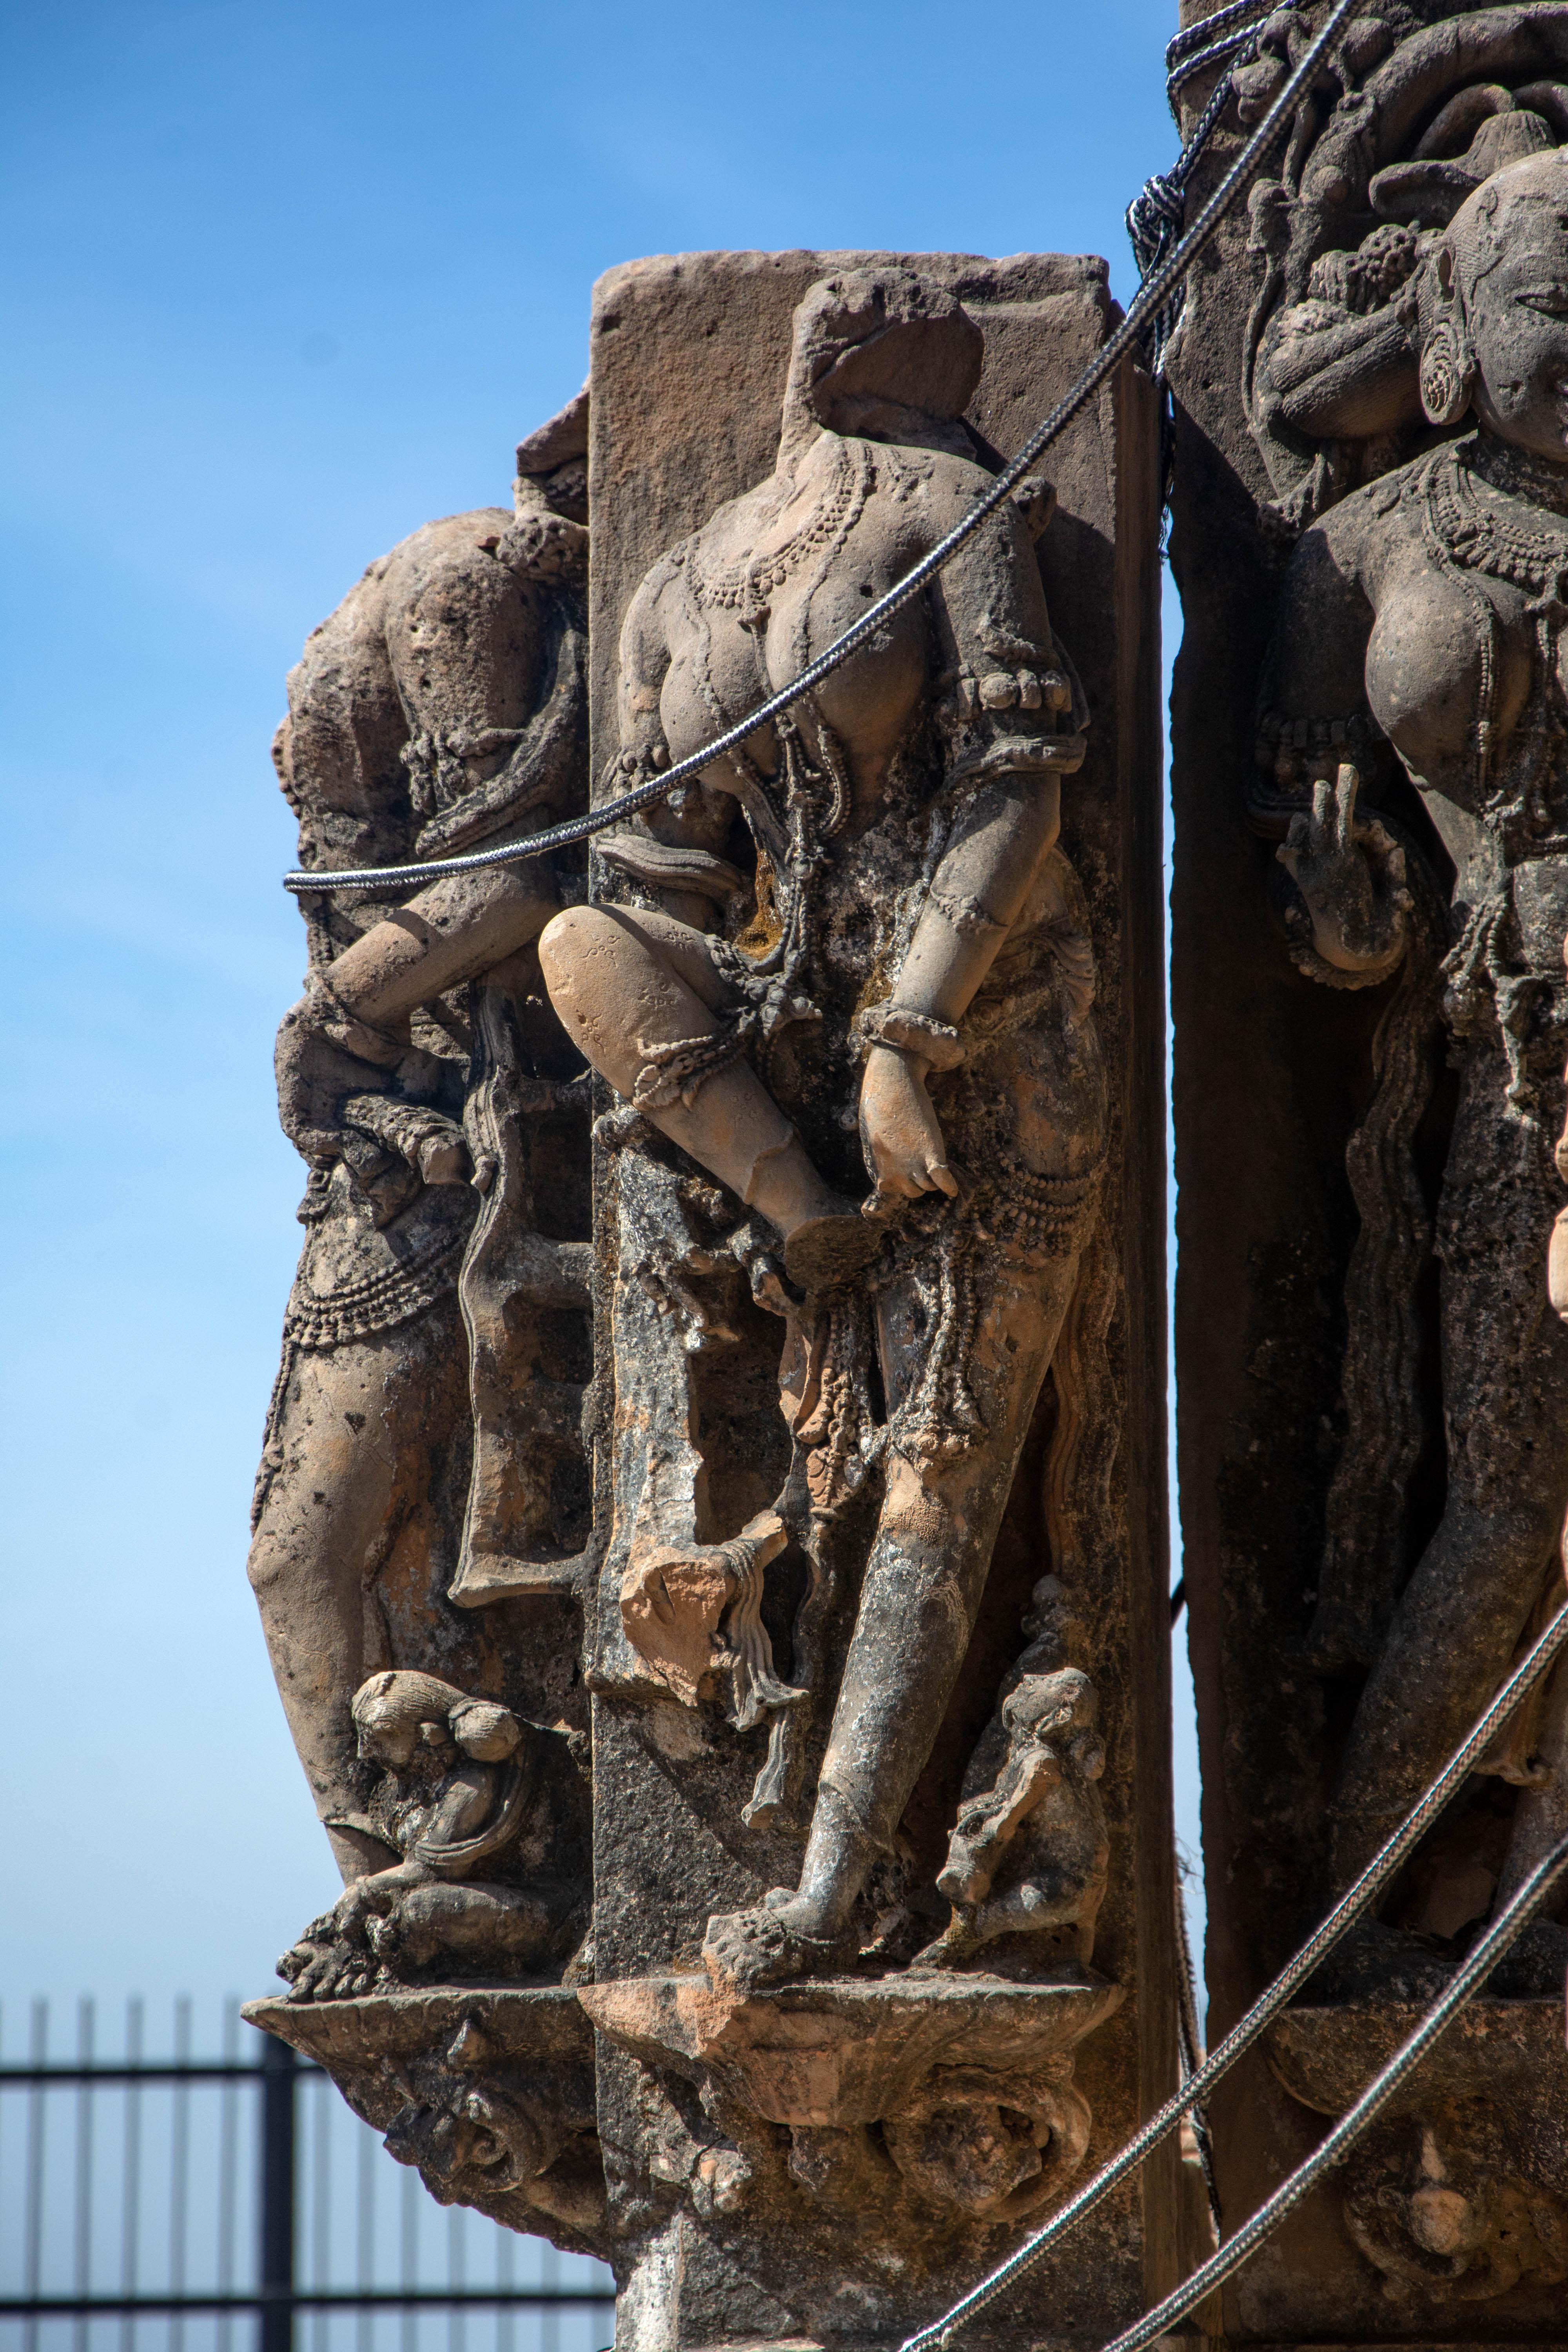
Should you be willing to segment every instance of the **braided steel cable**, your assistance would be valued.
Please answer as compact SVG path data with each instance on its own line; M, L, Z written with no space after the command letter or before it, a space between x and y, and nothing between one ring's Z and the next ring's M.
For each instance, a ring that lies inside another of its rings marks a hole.
M1223 60L1248 48L1256 42L1260 27L1255 24L1244 27L1185 60L1167 76L1167 98L1174 113L1178 94L1186 82ZM1228 95L1227 77L1223 86Z
M1276 0L1229 0L1229 4L1201 18L1174 36L1165 48L1165 64L1168 76L1174 73L1177 67L1236 26L1268 13Z
M1568 1874L1568 1837L1563 1838L1531 1872L1439 1998L1426 2011L1418 2025L1312 2154L1221 2249L1137 2324L1101 2347L1101 2352L1142 2352L1242 2264L1313 2188L1340 2163L1461 2009L1468 2002Z
M953 2332L1029 2270L1170 2135L1189 2110L1202 2106L1215 2084L1233 2068L1341 1939L1365 1914L1496 1738L1502 1725L1568 1644L1567 1605L1552 1620L1397 1832L1386 1843L1300 1951L1206 2060L1121 2150L1103 2166L1039 2231L942 2318L906 2341L900 2352L937 2352Z
M655 803L810 694L925 587L1013 492L1048 445L1070 424L1127 356L1137 350L1145 324L1159 311L1198 253L1205 248L1255 171L1284 132L1296 105L1324 56L1368 0L1337 0L1315 38L1185 234L1145 278L1123 319L1075 383L960 522L794 680L700 749L599 808L516 842L464 856L382 867L289 872L283 886L296 894L415 887L440 877L521 863L583 840Z
M1147 278L1162 262L1184 225L1186 186L1234 95L1234 71L1218 78L1175 163L1166 173L1152 174L1129 205L1124 220L1142 280ZM1167 101L1179 128L1181 119L1180 92L1188 81L1229 58L1240 64L1252 62L1270 0L1232 0L1230 4L1187 28L1169 44L1165 52ZM1164 385L1164 362L1184 308L1185 282L1177 285L1150 320L1145 347L1149 367L1158 384Z

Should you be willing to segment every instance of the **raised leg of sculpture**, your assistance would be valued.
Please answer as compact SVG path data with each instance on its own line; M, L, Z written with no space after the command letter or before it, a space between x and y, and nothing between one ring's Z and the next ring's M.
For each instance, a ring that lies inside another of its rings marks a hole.
M397 1858L379 1839L349 1824L360 1803L353 1770L356 1741L349 1706L359 1684L386 1658L366 1654L367 1588L391 1549L404 1501L425 1490L433 1454L461 1423L467 1403L461 1333L455 1297L434 1306L415 1322L363 1341L296 1356L271 1443L279 1459L266 1487L247 1564L283 1705L300 1761L345 1884Z
M572 908L554 918L540 939L541 961L554 1008L574 1044L620 1094L637 1102L651 1123L776 1225L787 1246L819 1225L839 1239L854 1207L826 1185L784 1113L752 1069L739 1058L695 1071L680 1092L680 1064L673 1050L723 1039L731 996L708 953L703 934L670 917L616 908ZM863 1262L877 1244L874 1231L850 1227ZM786 1263L808 1270L805 1252L786 1247Z
M403 1895L384 1918L371 1923L368 1940L380 1959L422 1969L447 1954L476 1956L490 1969L504 1961L529 1963L542 1956L558 1929L560 1905L535 1891L510 1886L435 1885L419 1887Z
M1001 1262L977 1322L968 1381L986 1423L985 1435L921 1467L895 1454L837 1703L799 1887L773 1893L764 1911L731 1914L712 1921L704 1955L716 1976L754 1985L833 1964L874 1860L892 1850L899 1823L931 1752L969 1643L1016 1462L1070 1297L1076 1258L1063 1257L1040 1273Z
M1477 1055L1468 1070L1442 1207L1444 1394L1448 1402L1449 1488L1444 1517L1408 1584L1358 1711L1337 1792L1332 1858L1336 1884L1347 1885L1399 1822L1495 1693L1555 1559L1568 1494L1568 1333L1552 1310L1545 1284L1548 1239L1561 1192L1544 1136L1507 1116L1501 1097L1507 1074L1500 1056Z

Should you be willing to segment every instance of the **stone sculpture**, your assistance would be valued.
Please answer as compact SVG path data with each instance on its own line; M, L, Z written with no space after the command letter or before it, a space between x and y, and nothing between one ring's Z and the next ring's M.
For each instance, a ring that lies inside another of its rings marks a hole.
M540 1772L539 1733L531 1739L510 1709L463 1695L428 1674L387 1671L367 1679L352 1704L361 1759L384 1768L367 1811L379 1836L404 1857L399 1864L353 1880L331 1912L311 1926L282 1966L297 2000L350 1996L398 1984L439 1961L463 1975L477 1963L489 1974L522 1974L546 1963L583 1905L573 1886L545 1890L537 1881L538 1853L527 1853L529 1819ZM523 1883L507 1883L521 1843Z
M1309 790L1279 853L1310 919L1296 952L1301 968L1331 986L1375 986L1424 948L1411 869L1426 846L1395 842L1389 820L1357 816L1357 798L1389 747L1416 784L1455 875L1441 982L1460 1091L1437 1210L1448 1486L1444 1516L1384 1626L1358 1626L1363 1641L1383 1635L1341 1770L1335 1866L1342 1884L1355 1874L1417 1796L1495 1690L1555 1559L1568 1484L1553 1437L1568 1404L1568 1340L1547 1298L1542 1249L1563 1194L1552 1152L1561 1118L1563 951L1568 919L1568 814L1555 773L1562 689L1557 677L1557 591L1568 567L1568 446L1556 384L1568 355L1568 160L1555 152L1510 163L1468 196L1426 264L1432 286L1422 350L1422 394L1434 425L1477 417L1476 429L1341 502L1299 543L1282 589L1276 646L1262 688L1271 772L1253 804L1261 822ZM1365 737L1360 765L1336 756L1335 726ZM1319 1594L1321 1619L1344 1605L1333 1588Z
M853 1913L875 1862L889 1852L967 1648L998 1522L1070 1294L1103 1163L1104 1079L1092 1016L1093 965L1076 877L1058 846L1059 782L1081 765L1087 711L1049 622L1025 515L1005 509L917 609L795 712L788 728L680 792L650 835L682 865L638 868L639 832L618 853L644 903L568 909L550 922L539 948L552 1002L568 1035L634 1110L727 1187L736 1231L752 1213L752 1294L785 1323L784 1411L795 1445L771 1530L775 1551L793 1532L821 1583L832 1528L880 1456L885 1486L820 1773L799 1885L711 1923L705 1952L717 1978L748 1986L833 1970L854 1957ZM622 774L654 773L775 686L942 535L985 484L959 420L978 383L982 338L956 299L905 272L865 270L824 280L798 308L774 473L655 565L630 604L621 635ZM692 870L729 851L742 811L756 846L757 888L720 929L692 887ZM771 1797L789 1727L815 1694L763 1681L779 1728L753 1805ZM660 1572L673 1609L711 1571L709 1554L666 1554ZM876 1189L860 1213L858 1161L862 1152ZM889 1418L877 1427L870 1391L879 1372Z
M1568 12L1557 5L1454 10L1435 3L1365 17L1298 118L1277 173L1253 191L1248 248L1194 276L1173 376L1178 413L1173 558L1193 616L1175 697L1177 1136L1184 1199L1178 1323L1186 1561L1205 1752L1212 2000L1226 2024L1405 1816L1563 1597L1564 1341L1547 1286L1563 1102L1565 896L1558 632L1568 556L1568 444L1558 387L1568 349ZM1552 2311L1550 2260L1480 2253L1520 2206L1484 2134L1420 2101L1346 2189L1340 2228L1310 2217L1284 2239L1268 2284L1238 2283L1226 2321L1238 2336L1408 2338L1459 2305L1496 2300L1504 2335ZM1499 1744L1372 1921L1324 1970L1278 2076L1306 2104L1336 2113L1353 2096L1307 2095L1306 2036L1367 2074L1391 2005L1433 1992L1544 1846L1563 1698L1561 1675ZM1244 2210L1310 2132L1271 2081L1243 2078L1213 2118L1225 2209ZM1511 2168L1560 2199L1564 2151L1542 2084L1509 2084ZM1543 1921L1488 1989L1491 2001L1531 2005L1561 1991L1568 1933ZM1304 31L1281 11L1240 77L1242 117L1256 119ZM1206 951L1220 918L1229 925L1224 981ZM1216 819L1215 777L1240 787Z
M303 900L310 961L306 993L279 1031L279 1113L310 1171L300 1213L308 1234L289 1306L256 1496L250 1572L295 1742L345 1882L395 1858L363 1813L349 1703L369 1670L396 1659L451 1673L465 1688L483 1680L481 1628L444 1601L482 1599L509 1580L495 1553L513 1543L512 1585L551 1587L552 1565L581 1541L586 1496L578 1432L587 1299L586 1202L575 1062L544 1005L532 943L560 903L560 882L538 862L378 899L324 887ZM569 812L584 789L585 400L521 446L515 513L488 509L426 527L370 570L307 646L274 751L282 788L300 817L301 865L322 871L489 845ZM558 1696L573 1680L575 1643L557 1610L556 1658L542 1665Z
M294 674L283 769L302 814L313 976L279 1046L280 1101L313 1174L252 1563L286 1705L346 1885L279 1964L289 1990L248 2013L318 2059L437 2195L614 2261L625 2344L860 2343L928 2318L1169 2087L1175 2053L1163 1650L1158 982L1153 463L1147 383L1133 368L936 583L813 698L591 850L376 895L330 872L506 840L651 778L788 678L962 515L1109 329L1103 266L1055 258L698 256L614 271L596 294L590 394L521 447L518 510L431 525L366 576ZM1047 2281L1069 2336L1140 2307L1178 2259L1174 2161L1148 2205L1123 2191ZM593 564L584 602L584 456L593 479Z
M1020 1675L966 1772L963 1803L937 1887L953 1905L953 1916L944 1934L917 1957L916 1967L959 1966L986 1946L1071 1930L1069 1950L1084 1963L1092 1958L1094 1921L1106 1885L1108 1852L1104 1815L1096 1785L1106 1759L1097 1731L1098 1700L1092 1684L1075 1668L1043 1675ZM1005 1749L991 1788L983 1785L1001 1746Z

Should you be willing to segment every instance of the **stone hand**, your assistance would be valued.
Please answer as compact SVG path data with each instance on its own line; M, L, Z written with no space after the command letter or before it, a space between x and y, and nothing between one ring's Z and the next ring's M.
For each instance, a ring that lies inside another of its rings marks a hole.
M1288 838L1276 854L1300 890L1310 914L1318 952L1335 968L1356 973L1394 967L1403 949L1409 893L1403 888L1403 856L1381 825L1360 819L1355 813L1360 779L1355 767L1341 762L1334 782L1321 776L1313 782L1313 807L1292 817ZM1379 888L1380 878L1394 886Z
M927 1093L922 1070L908 1052L878 1045L868 1054L860 1092L859 1122L863 1150L875 1181L877 1202L885 1206L934 1190L955 1196L960 1187L948 1164L942 1129Z
M385 1073L326 1035L317 1005L307 996L287 1013L278 1033L275 1057L279 1118L283 1129L301 1155L315 1162L329 1160L342 1153L342 1102L351 1095L385 1085Z
M410 1175L430 1184L466 1184L475 1172L462 1129L431 1106L408 1097L405 1087L435 1089L440 1071L429 1055L353 1024L351 1044L335 1034L332 1011L318 996L308 995L287 1014L279 1029L275 1057L280 1122L298 1150L316 1167L343 1158L374 1199L392 1171L388 1213L404 1203ZM395 1173L399 1162L410 1174Z
M466 1185L474 1180L475 1171L469 1149L462 1132L454 1125L425 1136L416 1146L415 1162L426 1185Z

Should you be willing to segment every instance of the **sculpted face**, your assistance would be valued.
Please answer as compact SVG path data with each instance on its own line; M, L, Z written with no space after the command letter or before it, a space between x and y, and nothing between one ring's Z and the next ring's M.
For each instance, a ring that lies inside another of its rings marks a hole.
M1568 158L1555 150L1550 155L1532 157L1494 176L1460 208L1439 263L1439 276L1458 297L1476 364L1473 407L1498 437L1528 453L1568 464Z
M395 1712L369 1710L356 1717L357 1751L360 1759L395 1769L405 1769L411 1763L419 1743L418 1726Z

